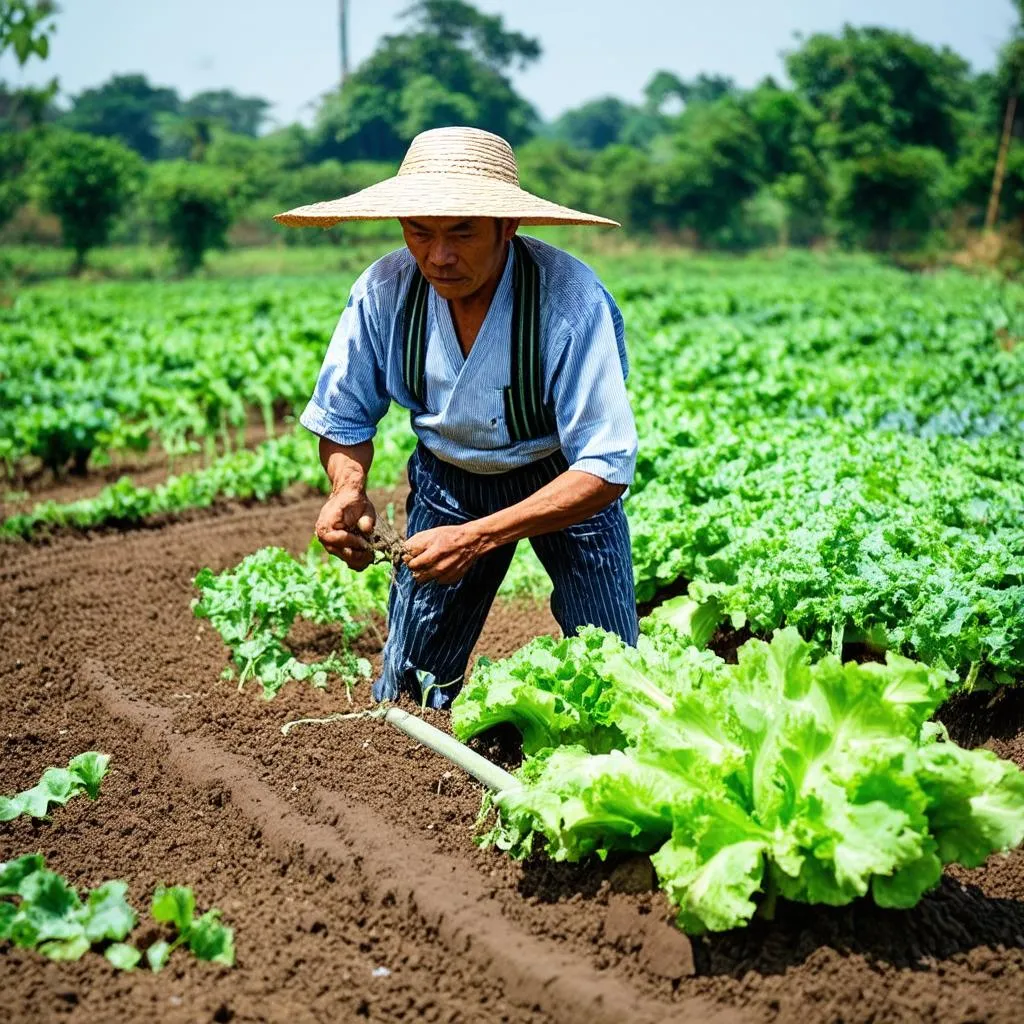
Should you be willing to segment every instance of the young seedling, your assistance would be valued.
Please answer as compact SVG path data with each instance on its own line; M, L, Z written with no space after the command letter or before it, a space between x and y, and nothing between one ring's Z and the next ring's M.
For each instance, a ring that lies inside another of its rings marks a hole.
M110 758L105 754L91 751L76 756L69 761L66 768L47 768L37 785L12 797L0 797L0 822L14 819L23 814L37 818L45 818L50 804L64 805L73 797L84 792L93 800L97 798L101 782L107 772Z
M146 950L146 959L152 970L157 973L164 967L174 949L185 944L199 959L233 966L235 958L233 929L219 922L220 911L214 908L195 918L195 897L191 888L180 886L159 886L154 894L151 909L152 915L157 921L173 925L177 933L171 942L162 939L155 942Z
M95 944L109 941L121 946L138 918L126 899L127 883L115 880L106 882L91 891L83 902L73 887L60 875L47 869L42 854L29 854L0 866L0 941L8 940L18 947L35 950L53 960L78 960ZM131 958L124 950L116 949L112 955L123 964Z
M353 573L336 560L325 560L321 546L314 542L302 560L279 548L264 548L247 557L232 570L217 575L205 567L194 580L201 596L193 602L194 615L207 618L231 649L240 689L252 678L262 683L265 698L273 698L288 680L305 680L322 689L331 674L339 675L347 687L370 676L370 664L349 647L372 623L372 617L386 610L388 582L383 569L369 569L363 573ZM326 658L313 664L300 661L286 644L289 631L299 617L307 621L341 628L341 645Z
M42 854L30 854L0 865L0 943L8 941L21 948L31 949L53 960L78 960L94 946L118 970L133 970L143 957L139 949L125 941L138 921L137 914L127 901L128 884L118 879L102 883L82 898L64 877L46 868ZM146 961L154 972L161 970L176 947L186 945L197 958L230 966L234 965L234 930L219 922L220 912L215 907L196 919L194 893L189 887L159 887L153 897L152 914L157 921L173 925L177 933L169 940L160 938L146 950Z

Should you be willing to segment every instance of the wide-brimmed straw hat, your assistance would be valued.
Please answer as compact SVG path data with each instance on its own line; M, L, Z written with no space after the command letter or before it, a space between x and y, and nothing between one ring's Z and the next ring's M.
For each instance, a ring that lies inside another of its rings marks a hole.
M420 217L462 217L481 216L519 219L524 225L556 225L563 224L621 226L615 221L559 205L520 189L516 160L510 145L501 137L476 128L449 127L425 131L414 138L396 176L341 198L304 206L276 215L275 220L285 225L327 227L343 221Z

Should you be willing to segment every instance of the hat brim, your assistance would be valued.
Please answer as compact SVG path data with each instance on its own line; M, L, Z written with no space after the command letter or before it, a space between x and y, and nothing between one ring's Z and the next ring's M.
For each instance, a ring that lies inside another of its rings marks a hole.
M344 221L372 220L411 217L493 217L517 219L524 225L587 225L617 227L622 226L613 220L565 207L536 196L512 184L475 174L433 173L408 173L398 175L342 198L299 207L276 215L273 220L288 226L313 226L328 227Z

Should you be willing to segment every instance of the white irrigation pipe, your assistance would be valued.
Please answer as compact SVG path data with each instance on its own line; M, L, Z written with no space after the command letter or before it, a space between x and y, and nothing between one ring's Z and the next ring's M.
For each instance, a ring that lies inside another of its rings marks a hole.
M329 716L323 719L301 719L287 723L281 730L286 735L292 727L302 724L320 724L352 718L380 718L418 742L444 757L493 791L501 791L518 786L518 780L512 775L441 730L397 707L371 711Z
M484 785L495 791L502 791L520 785L515 777L462 743L418 717L396 707L388 708L383 718L391 725L435 752L448 759Z

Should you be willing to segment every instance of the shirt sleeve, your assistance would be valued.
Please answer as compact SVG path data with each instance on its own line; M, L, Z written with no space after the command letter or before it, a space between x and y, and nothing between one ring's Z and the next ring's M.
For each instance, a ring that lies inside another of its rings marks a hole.
M385 388L381 346L368 296L362 281L357 281L331 339L312 397L300 417L300 423L313 433L343 445L359 444L373 438L378 423L389 407L390 397Z
M633 480L638 446L637 433L625 386L625 368L621 356L614 306L609 297L595 303L576 326L568 328L568 335L554 363L551 390L561 446L571 469L588 472L612 484L629 485Z

